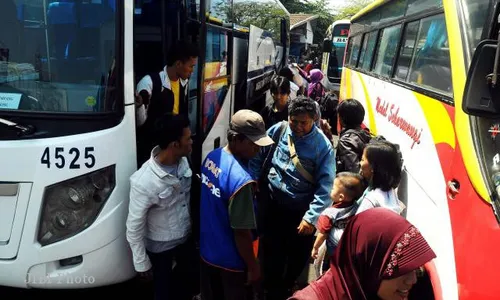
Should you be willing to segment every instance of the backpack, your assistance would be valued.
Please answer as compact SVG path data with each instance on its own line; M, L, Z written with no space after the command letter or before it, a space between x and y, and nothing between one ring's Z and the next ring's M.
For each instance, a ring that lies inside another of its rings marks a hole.
M332 134L338 135L337 128L337 109L339 102L337 96L333 93L326 93L324 96L320 97L317 101L320 107L321 114L321 118L327 120L327 121L331 128Z

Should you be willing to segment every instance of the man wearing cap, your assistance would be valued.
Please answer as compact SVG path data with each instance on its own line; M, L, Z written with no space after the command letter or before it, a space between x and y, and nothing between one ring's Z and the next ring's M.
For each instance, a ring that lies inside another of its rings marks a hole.
M202 261L201 274L201 291L203 300L241 300L250 299L251 293L251 284L259 283L260 275L260 267L253 251L253 239L252 232L256 227L256 221L254 209L254 196L255 182L250 175L247 165L248 161L259 153L260 147L273 144L273 140L267 136L263 118L257 113L250 110L240 110L233 115L227 135L228 143L224 148L215 149L206 156L201 168L202 185L201 196L201 209L200 252Z

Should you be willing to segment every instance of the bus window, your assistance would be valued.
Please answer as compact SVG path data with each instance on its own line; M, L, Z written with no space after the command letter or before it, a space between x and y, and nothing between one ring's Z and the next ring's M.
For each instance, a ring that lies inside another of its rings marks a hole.
M358 59L362 35L357 35L359 36L354 37L351 39L349 39L349 48L348 46L349 51L348 55L349 59L349 65L352 67L356 67Z
M415 21L407 24L404 32L403 44L400 50L400 54L398 60L395 74L395 78L406 81L408 75L411 62L417 38L420 21Z
M408 0L408 3L406 15L414 14L430 9L434 9L438 7L442 7L443 5L442 0Z
M203 113L203 131L207 134L215 121L221 108L227 93L229 85L228 81L227 64L228 55L227 42L227 35L226 31L209 27L207 30L205 67L204 72L204 78Z
M474 52L475 48L481 39L483 28L487 28L489 26L485 26L485 22L487 19L488 9L484 9L490 6L490 0L464 0L460 1L461 5L461 21L463 22L463 26L465 34L465 38L467 42L468 46L466 50L469 60L471 59Z
M413 61L411 66L409 82L435 91L442 92L448 95L452 95L452 87L450 62L448 41L444 16L441 14L436 16L431 17L421 20L420 24L419 35L416 44Z
M363 36L363 44L361 48L359 57L358 66L361 68L364 63L365 56L366 54L368 39L369 34L367 33L366 32Z
M232 11L233 1L211 0L207 0L206 3L206 11L212 19L211 20L216 22L217 23L221 23L218 25L222 25L224 23L229 23L231 20L230 12Z
M370 71L370 68L374 52L377 39L378 35L378 31L375 31L370 33L365 36L365 40L360 59L359 64L359 68L364 69L362 70Z
M60 2L37 0L29 1L9 0L0 2L0 54L0 94L16 95L11 103L0 109L52 112L104 112L116 106L116 99L107 97L116 94L111 91L116 89L115 81L110 78L112 67L115 63L116 46L115 37L115 22L116 13L108 1L82 2L77 5L72 1ZM16 13L19 7L22 13Z
M399 24L394 26L383 29L378 47L377 52L374 70L375 73L382 76L389 77L391 76L392 70L393 65L396 54L398 43L400 39L401 29L401 25Z
M381 6L380 11L380 23L387 23L396 19L404 16L407 5L407 0L395 0L397 1L392 1L386 8Z

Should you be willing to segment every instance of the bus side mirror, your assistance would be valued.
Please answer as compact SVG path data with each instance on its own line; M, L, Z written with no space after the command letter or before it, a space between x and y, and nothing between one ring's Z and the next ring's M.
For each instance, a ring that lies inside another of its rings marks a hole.
M332 50L332 41L328 39L325 39L323 42L323 53L330 53Z
M492 85L493 72L499 72L500 70L494 70L494 64L498 41L494 40L485 40L480 42L475 51L468 73L463 97L462 108L466 114L474 116L490 118L496 118L500 117L500 74L498 74L498 79L495 86Z

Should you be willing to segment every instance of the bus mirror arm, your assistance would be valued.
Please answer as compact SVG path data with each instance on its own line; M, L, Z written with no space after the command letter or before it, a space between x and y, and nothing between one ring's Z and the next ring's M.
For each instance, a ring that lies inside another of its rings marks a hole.
M498 80L498 68L500 57L500 31L499 29L497 40L497 45L495 53L495 58L493 68L493 73L490 74L486 77L488 82L494 90L496 87ZM500 25L500 14L498 17L498 22Z

